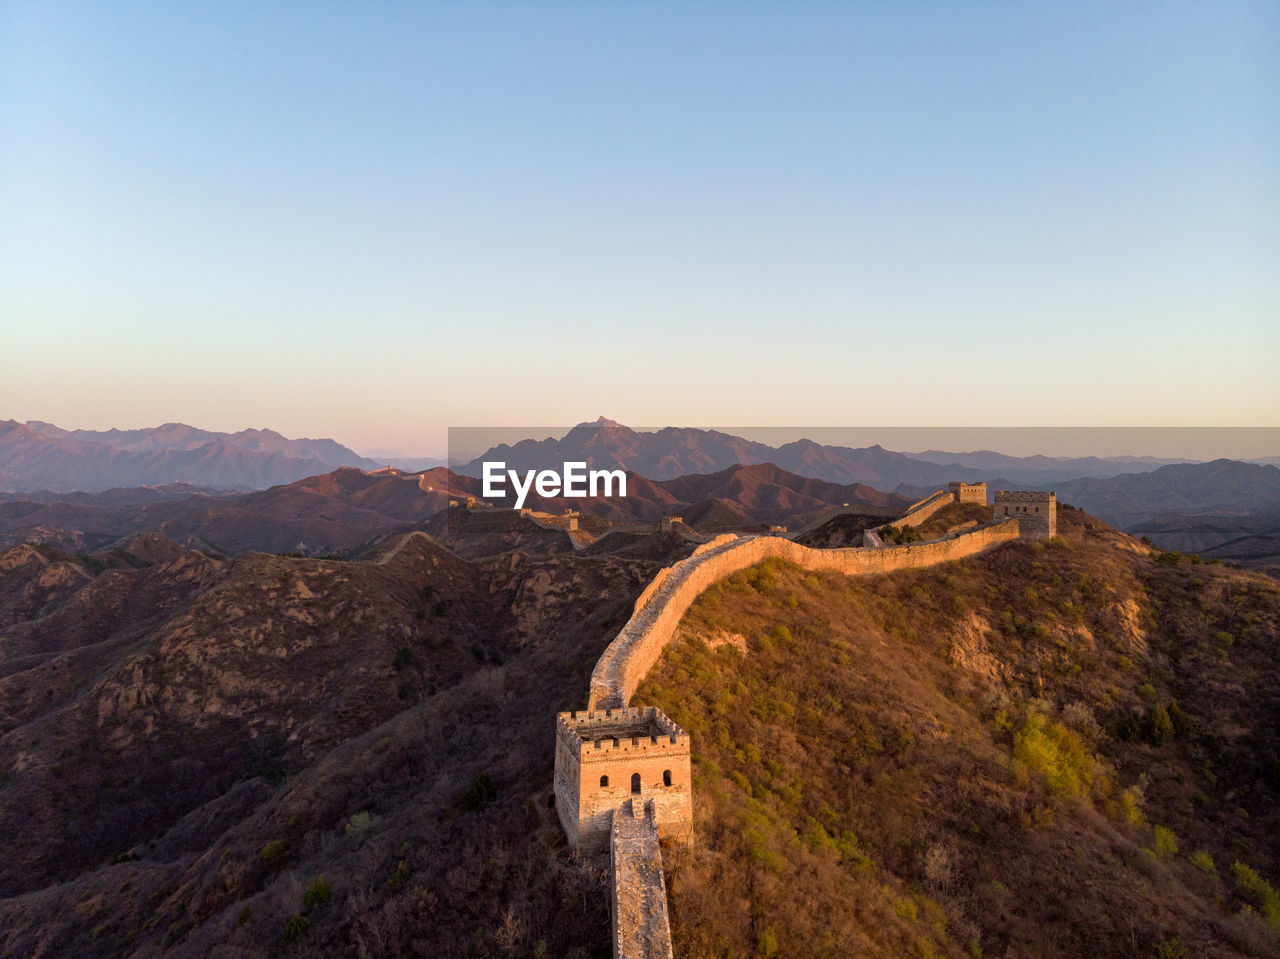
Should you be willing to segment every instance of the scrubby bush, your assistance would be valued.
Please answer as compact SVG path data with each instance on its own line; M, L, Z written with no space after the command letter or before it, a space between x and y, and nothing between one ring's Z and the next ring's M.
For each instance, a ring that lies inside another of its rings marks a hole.
M271 840L264 845L260 854L262 862L270 869L279 869L284 865L287 859L288 851L287 843L283 840Z
M1217 876L1217 870L1212 855L1205 850L1201 849L1192 853L1189 857L1189 862L1198 869L1207 874Z
M387 881L387 886L393 890L402 888L406 885L411 875L411 871L406 861L400 860L393 874Z
M1237 889L1242 898L1257 906L1263 917L1271 927L1280 928L1280 894L1262 877L1254 870L1246 864L1236 861L1232 868Z
M474 776L468 786L462 793L459 799L459 804L464 811L479 811L483 809L495 800L497 796L497 788L489 772L481 771Z
M305 916L299 913L294 913L287 921L283 933L283 939L286 944L295 942L308 932L310 926L310 922Z
M1061 723L1047 718L1038 712L1030 712L1022 730L1016 734L1014 740L1014 755L1016 761L1042 778L1052 793L1069 797L1086 796L1093 782L1093 773L1096 762L1086 747L1081 737Z
M345 827L346 836L353 837L361 835L379 822L380 817L367 811L362 811L352 816Z
M332 897L332 888L325 876L321 875L314 880L306 890L304 894L304 906L308 908L329 903Z

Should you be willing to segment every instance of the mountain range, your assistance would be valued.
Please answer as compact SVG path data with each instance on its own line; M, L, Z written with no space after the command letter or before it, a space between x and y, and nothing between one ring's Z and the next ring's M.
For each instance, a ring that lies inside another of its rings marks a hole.
M497 445L455 468L463 475L480 476L483 462L499 460L516 469L541 468L564 461L584 461L593 468L624 468L658 481L690 474L711 473L736 464L748 465L770 463L796 474L842 484L861 483L892 492L903 486L912 494L925 487L934 489L953 480L974 481L1000 478L1018 488L1038 488L1080 477L1111 477L1184 461L1143 457L1018 457L987 450L959 453L930 450L914 454L890 451L878 445L860 448L822 444L805 439L774 446L715 430L671 427L643 433L602 417L592 423L579 424L562 437Z
M100 491L112 488L185 483L216 489L260 489L347 466L362 469L376 469L387 464L369 460L331 439L290 439L268 429L248 429L233 433L217 433L175 423L139 430L65 430L46 422L0 421L0 490Z
M39 542L75 551L112 549L139 533L159 533L185 546L233 556L253 550L321 555L359 551L373 541L393 533L422 529L447 539L443 527L451 518L431 524L431 518L447 514L450 498L481 494L481 481L439 468L415 474L391 470L372 472L343 468L265 490L239 494L221 494L179 486L71 494L9 494L8 501L0 500L0 546ZM631 473L627 498L549 499L531 495L528 507L558 514L571 507L615 523L652 522L675 512L705 530L807 520L849 502L892 513L909 505L909 500L859 485L841 485L799 476L768 464L755 466L734 466L718 472L656 483ZM500 518L484 522L533 527L532 522L502 508L482 513ZM563 534L550 537L565 546Z
M1181 461L1144 457L1019 457L988 450L954 453L932 449L912 455L875 446L860 448L820 444L806 438L775 446L714 430L671 427L643 433L602 417L592 423L579 424L562 437L496 445L475 458L453 465L458 474L479 478L483 461L501 460L515 470L538 469L568 461L584 461L594 468L622 468L658 482L692 474L711 474L734 466L770 463L792 473L841 485L860 484L910 495L956 480L1000 480L1016 488L1040 488L1086 478L1102 479L1149 471ZM233 433L214 432L174 422L148 429L66 430L44 421L0 421L0 490L102 491L113 488L185 483L214 490L254 490L287 483L342 467L373 470L392 465L401 470L417 471L445 464L428 458L370 459L331 439L290 439L270 429L248 429Z

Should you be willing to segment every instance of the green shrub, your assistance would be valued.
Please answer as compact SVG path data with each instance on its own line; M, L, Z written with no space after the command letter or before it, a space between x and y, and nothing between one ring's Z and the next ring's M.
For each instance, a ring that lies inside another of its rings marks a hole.
M497 797L497 788L489 772L481 771L474 776L468 786L461 794L459 802L464 811L480 811L494 801Z
M283 933L283 939L286 944L295 942L308 932L310 925L309 920L303 915L299 913L295 913L287 920Z
M777 936L771 927L763 930L759 936L758 941L758 949L759 955L765 959L770 959L777 955L779 947Z
M253 907L249 904L245 904L240 911L237 920L237 927L242 927L246 926L252 921L253 915Z
M279 869L284 865L287 859L288 851L287 843L283 840L273 840L266 843L261 851L261 858L264 864L273 869Z
M1257 905L1268 924L1280 929L1280 894L1260 875L1246 864L1236 861L1232 867L1237 889L1241 897L1251 901Z
M1174 727L1168 711L1163 704L1157 704L1148 716L1148 733L1150 741L1155 745L1162 745L1172 741L1175 735Z
M169 926L163 938L162 943L166 947L174 944L180 940L183 936L193 925L193 921L189 917L185 917L176 921Z
M332 897L332 888L325 876L321 875L314 880L306 890L304 894L304 906L308 908L329 903Z
M411 875L411 871L406 861L400 860L392 876L387 882L387 886L392 889L400 889L406 885Z
M1175 834L1170 829L1156 824L1153 828L1153 851L1163 859L1176 854L1178 846Z
M1153 949L1153 959L1185 959L1188 955L1186 948L1179 938L1175 936L1157 943Z
M1014 760L1039 775L1054 794L1070 797L1080 797L1087 794L1092 784L1095 761L1080 736L1059 722L1048 719L1040 713L1030 712L1023 727L1014 737Z
M1189 862L1194 866L1209 875L1217 876L1217 870L1212 855L1205 850L1201 849L1192 853L1189 857Z
M379 822L380 817L367 811L362 811L352 816L345 827L346 836L353 837L361 835Z

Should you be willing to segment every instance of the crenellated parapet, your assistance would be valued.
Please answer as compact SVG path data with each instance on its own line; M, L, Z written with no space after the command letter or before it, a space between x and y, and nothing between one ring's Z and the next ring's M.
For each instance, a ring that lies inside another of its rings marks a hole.
M985 482L974 483L956 482L948 483L948 488L956 503L972 503L982 505L987 505L987 486Z
M651 804L659 836L687 841L692 829L691 749L689 735L654 706L559 713L557 719L555 786L557 812L572 846L591 852L600 852L607 848L613 816L627 802Z
M996 519L1015 518L1018 522L1021 535L1026 538L1038 539L1056 537L1056 493L1043 491L1009 491L996 492L993 509Z

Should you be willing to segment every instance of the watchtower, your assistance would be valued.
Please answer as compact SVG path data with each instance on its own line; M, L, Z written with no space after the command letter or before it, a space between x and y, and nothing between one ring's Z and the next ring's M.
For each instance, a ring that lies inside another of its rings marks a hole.
M998 520L1010 516L1019 519L1019 533L1022 538L1039 539L1056 537L1056 493L1037 491L996 491L994 503L994 518Z
M970 484L962 482L949 482L948 487L957 503L976 503L982 505L987 505L987 487L985 482Z
M630 803L632 808L652 808L659 837L688 842L692 834L692 794L689 735L654 706L559 713L558 717L554 784L557 812L570 844L585 852L598 853L608 851L614 814Z

